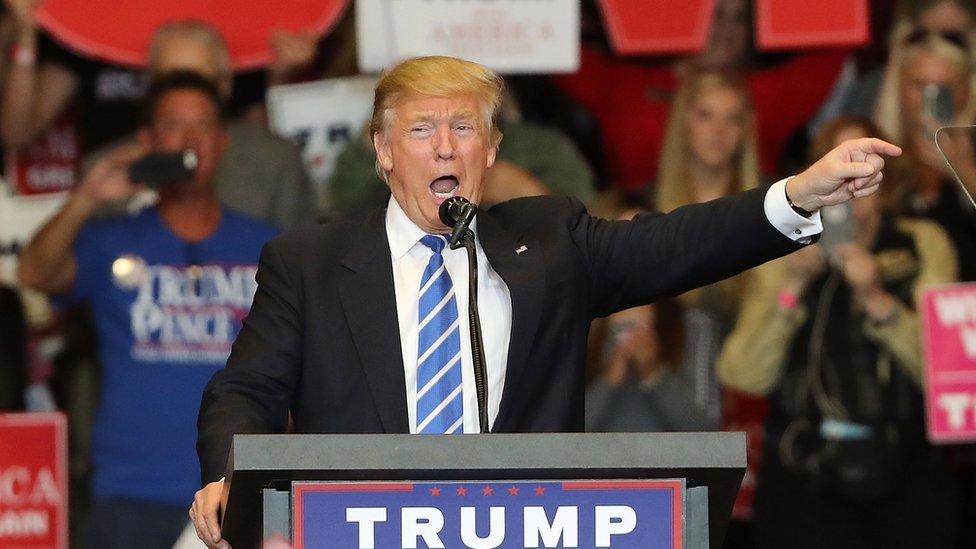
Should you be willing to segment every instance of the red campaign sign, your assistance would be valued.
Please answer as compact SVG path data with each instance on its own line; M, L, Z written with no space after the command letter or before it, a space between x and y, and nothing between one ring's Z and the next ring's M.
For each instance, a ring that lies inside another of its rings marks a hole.
M59 192L69 190L75 186L81 163L81 152L73 114L70 109L56 121L49 130L37 138L30 146L22 151L6 151L5 173L9 183L16 193L22 195L33 195Z
M650 54L698 52L704 47L710 27L716 0L685 0L678 2L671 0L600 0L600 6L609 36L615 50L622 54Z
M953 442L976 441L976 283L963 283L931 287L925 291L922 298L922 336L925 352L925 396L929 439L934 442Z
M598 0L614 51L623 54L657 54L694 53L702 50L708 37L717 0ZM870 39L868 0L757 0L755 11L757 44L762 49L776 49L847 46L863 45Z
M111 2L80 2L76 0L46 0L37 10L38 21L53 35L73 48L89 56L124 65L144 66L151 35L159 25L168 21L188 19L202 20L218 28L224 36L231 52L233 66L237 70L249 70L267 65L273 57L268 43L271 32L278 29L307 30L323 35L334 27L349 0L182 0L162 2L154 0L134 0Z
M756 0L756 40L759 47L765 50L813 47L859 46L867 43L870 38L868 0Z
M67 440L65 416L60 413L26 413L22 414L0 414L0 547L23 549L68 548L67 521L68 496L67 487Z

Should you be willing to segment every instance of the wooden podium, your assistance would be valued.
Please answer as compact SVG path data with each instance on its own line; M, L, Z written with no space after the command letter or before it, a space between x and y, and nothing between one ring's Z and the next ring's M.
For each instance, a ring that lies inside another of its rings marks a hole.
M342 502L342 493L355 494L360 506L363 493L380 487L398 493L411 490L445 508L439 518L457 516L454 500L475 488L493 496L491 506L513 505L519 509L498 511L523 522L521 511L527 504L537 508L543 499L531 500L531 488L558 497L578 498L565 504L578 515L561 514L564 538L579 534L578 547L602 546L592 538L593 521L605 515L611 517L595 527L606 536L632 526L630 538L644 531L664 535L669 541L659 547L720 548L746 463L746 445L743 433L574 433L570 434L498 434L443 436L415 435L235 435L228 466L222 534L237 549L255 547L263 537L279 533L291 539L297 525L324 524L333 519L352 536L361 525L352 512L336 517L292 516L295 509L311 512L313 500L296 499L295 494L328 492L332 502ZM635 504L629 522L604 511L627 507L585 503L602 494L612 494L611 503L626 493L588 490L594 486L605 488L639 488L650 486L673 492L673 498L638 491L635 496L655 496L675 518L670 523ZM383 520L365 524L379 535L407 525L400 524L395 503L379 504ZM479 513L476 535L483 537L490 508L470 509L460 515ZM501 547L523 547L522 532L512 530ZM616 535L614 546L653 546L647 542ZM292 542L299 548L320 546L304 537ZM535 513L552 522L554 508ZM345 547L337 536L322 546ZM458 541L445 543L447 547L459 546ZM545 522L543 530L556 524ZM377 541L377 548L390 546ZM496 498L492 486L500 488Z

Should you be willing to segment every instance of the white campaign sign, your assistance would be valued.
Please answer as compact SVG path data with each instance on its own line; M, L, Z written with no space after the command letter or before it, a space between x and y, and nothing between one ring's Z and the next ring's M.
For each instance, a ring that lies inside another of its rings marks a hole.
M268 92L267 102L270 124L274 132L295 142L301 149L306 170L319 198L319 204L329 210L327 180L334 170L337 156L351 139L358 139L372 112L373 91L377 78L365 76L333 79L271 87Z
M0 182L0 283L16 286L17 254L39 228L58 212L68 197L68 192L63 192L32 195L13 195L4 183Z
M579 0L357 0L357 39L359 68L363 71L379 71L404 58L421 55L451 55L476 61L502 73L543 73L576 71L579 65L580 29Z

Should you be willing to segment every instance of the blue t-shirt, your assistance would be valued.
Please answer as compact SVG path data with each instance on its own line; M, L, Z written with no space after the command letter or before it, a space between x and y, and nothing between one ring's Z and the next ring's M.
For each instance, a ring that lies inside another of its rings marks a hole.
M94 420L92 445L93 491L95 498L126 498L187 505L200 483L199 463L195 452L196 424L203 388L215 372L223 367L256 290L255 274L261 247L277 233L275 227L223 208L217 231L201 242L185 243L165 226L156 208L150 208L134 217L119 217L89 222L81 231L73 247L78 267L72 297L91 302L97 334L102 370L100 397Z

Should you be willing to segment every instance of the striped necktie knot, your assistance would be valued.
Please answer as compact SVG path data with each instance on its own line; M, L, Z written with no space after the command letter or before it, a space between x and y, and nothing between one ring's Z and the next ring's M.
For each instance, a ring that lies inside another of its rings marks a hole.
M428 234L421 238L420 242L430 249L436 254L441 254L447 242L445 237L440 235L432 235Z

